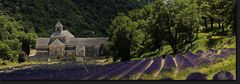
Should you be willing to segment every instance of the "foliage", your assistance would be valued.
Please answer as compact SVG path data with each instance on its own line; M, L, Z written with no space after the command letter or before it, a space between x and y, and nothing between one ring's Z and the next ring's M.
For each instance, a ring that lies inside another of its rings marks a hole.
M18 58L18 62L21 63L26 61L27 60L27 56L25 52L21 51L20 52Z
M156 52L156 50L167 52L167 54L172 54L183 53L189 50L195 46L193 43L200 38L198 34L204 31L209 33L207 37L211 38L212 36L217 35L227 35L232 36L234 33L234 19L229 17L235 16L234 10L235 4L229 4L235 2L232 0L228 1L220 0L215 0L211 1L205 0L162 0L156 0L156 1L147 5L140 9L133 10L127 14L121 14L113 20L109 30L110 34L109 37L115 46L113 46L118 53L121 53L117 49L121 50L125 50L125 52L129 52L118 56L116 57L120 59L122 55L128 56L129 58L134 57L139 57L148 52ZM221 30L216 28L214 24L225 24L225 26L221 26ZM207 27L209 23L208 24L208 20L211 20L211 28ZM170 52L168 47L166 51L166 45L172 47ZM231 11L231 14L226 12L227 10ZM218 19L223 19L219 21L221 23L217 23ZM227 8L222 7L224 4ZM202 29L203 25L206 28ZM211 44L211 40L208 42ZM121 45L122 49L119 49ZM214 46L208 46L209 48ZM165 54L159 52L163 55Z
M110 39L114 44L114 48L117 53L117 58L121 58L122 61L126 61L131 59L130 55L134 54L136 52L130 52L132 51L136 51L139 46L139 45L141 41L138 41L142 39L142 33L141 31L136 29L136 23L131 21L131 19L126 16L120 16L113 20L113 25L111 25L111 30L109 31L113 31L112 36ZM120 24L122 25L119 25Z
M57 20L60 20L63 24L65 26L64 29L67 29L75 35L79 37L79 36L84 37L107 36L108 35L106 31L110 24L112 19L119 13L126 13L127 11L139 8L146 4L150 0L0 0L0 11L4 11L14 18L18 21L22 21L24 27L29 28L33 27L36 31L37 34L41 37L49 37L52 32L53 32L54 28L53 28Z
M237 20L233 17L236 17L236 0L202 0L197 0L200 9L199 10L200 14L201 13L204 29L204 31L208 32L210 31L214 31L214 34L217 35L234 35L236 30L236 25L235 27L236 21ZM208 26L209 22L210 20L210 27ZM217 24L217 26L215 25L213 24Z
M102 44L100 47L100 56L110 56L111 51L110 50L110 46L109 48L110 44Z
M28 28L25 28L21 23L21 22L15 20L14 18L10 17L4 13L0 12L0 45L0 58L4 60L9 60L13 62L18 60L19 51L21 50L30 49L30 45L35 45L35 42L34 42L37 36L34 32L34 30L24 30ZM24 45L24 43L21 38L24 38L26 36L32 39L28 40L25 40L25 42L29 42L28 44L29 46L24 47L20 47Z
M126 54L121 54L126 56L131 57L127 55L131 55L136 54L136 51L137 52L141 52L154 51L157 49L162 50L162 46L165 44L170 44L175 54L188 43L192 43L191 42L193 38L194 37L192 32L194 32L198 25L197 24L199 17L195 10L197 9L197 5L190 1L180 1L170 2L164 3L164 1L160 0L153 3L151 4L146 6L142 9L136 10L132 12L129 13L128 16L121 15L113 20L111 27L109 31L111 32L110 37L115 45L116 48L123 48L119 50L125 50ZM137 53L139 55L144 54L142 53ZM120 32L121 30L129 30ZM119 41L118 39L116 40L117 37L119 37ZM120 29L123 28L125 29Z
M21 33L20 41L22 42L22 47L21 45L22 50L26 53L27 57L30 53L30 48L35 48L35 45L34 45L36 42L36 40L35 40L37 37L36 33Z
M8 60L10 60L10 52L11 50L9 46L8 45L1 42L0 43L0 53L1 59Z

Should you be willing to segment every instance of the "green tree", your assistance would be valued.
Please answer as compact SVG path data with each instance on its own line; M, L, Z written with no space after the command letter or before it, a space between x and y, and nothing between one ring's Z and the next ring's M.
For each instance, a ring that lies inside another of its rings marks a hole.
M34 33L21 33L21 36L19 38L21 42L22 43L21 48L26 54L28 57L30 53L31 46L34 46L36 41L35 40L37 37L38 36Z
M234 26L235 19L233 17L237 16L236 15L236 0L199 0L197 1L200 9L199 10L199 11L202 16L203 22L204 20L205 31L210 32L214 33L212 34L225 35L234 34L235 27ZM208 20L210 20L210 27L208 27ZM214 25L214 24L218 24L218 27Z
M10 17L4 13L2 12L0 12L0 32L1 48L1 52L0 57L5 60L9 60L13 62L17 61L18 59L19 51L23 49L24 50L29 54L30 50L29 44L30 45L35 45L35 42L34 42L37 36L36 33L33 32L35 31L28 28L24 28L24 27L21 23L23 22L16 21L14 18ZM22 45L27 46L23 48L22 49Z
M120 61L127 61L131 59L131 55L135 53L136 50L140 45L142 38L142 32L137 29L136 28L136 22L132 22L131 19L126 16L122 15L114 19L113 22L111 26L111 30L110 31L114 32L112 33L112 37L109 39L113 42L115 51L117 53L114 57L115 60L119 58L122 60Z
M192 32L196 32L199 25L196 25L199 23L200 17L197 10L198 9L197 2L193 0L186 0L166 1L160 0L159 2L154 5L156 5L155 8L161 11L155 12L157 13L156 20L153 25L152 30L152 36L154 41L156 41L154 46L158 46L159 47L164 42L162 41L167 41L169 45L170 45L172 49L174 54L178 53L180 51L184 50L184 46L188 44L192 44L192 42L194 38L194 33Z
M21 63L26 61L27 59L27 55L24 53L26 52L20 51L18 58L18 62Z
M4 44L4 43L0 41L0 55L1 59L6 60L10 60L11 59L10 56L10 51L11 51L10 47L6 44Z

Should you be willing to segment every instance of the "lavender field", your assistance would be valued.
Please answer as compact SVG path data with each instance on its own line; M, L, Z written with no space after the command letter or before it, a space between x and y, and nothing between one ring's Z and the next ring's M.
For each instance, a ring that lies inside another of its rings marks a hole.
M194 68L198 69L199 68L204 67L204 65L208 65L210 66L218 63L220 58L221 59L227 59L234 55L236 51L232 48L223 48L225 49L214 50L217 52L213 54L212 49L210 49L204 52L200 55L197 55L197 51L196 53L189 52L181 55L179 54L176 56L167 56L165 59L161 57L152 58L148 58L144 60L132 60L134 61L121 62L112 64L91 66L89 65L84 66L76 63L61 65L62 64L42 65L36 66L29 68L14 71L5 73L3 72L0 73L0 80L152 80L150 79L156 80L161 78L161 74L167 73L166 69L171 69L171 68L176 71L179 72L183 71L189 68ZM212 59L208 59L208 57L212 57ZM173 57L173 60L169 59ZM164 70L166 71L161 71Z

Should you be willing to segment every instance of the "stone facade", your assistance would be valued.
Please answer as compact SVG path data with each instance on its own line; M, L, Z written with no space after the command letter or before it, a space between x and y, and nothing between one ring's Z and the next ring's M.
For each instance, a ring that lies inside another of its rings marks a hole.
M56 25L55 26L55 32L49 37L51 38L38 38L36 44L36 55L42 55L47 56L45 55L56 56L99 56L99 50L101 45L107 42L108 38L75 38L75 36L71 34L68 30L63 30L63 25L58 21Z

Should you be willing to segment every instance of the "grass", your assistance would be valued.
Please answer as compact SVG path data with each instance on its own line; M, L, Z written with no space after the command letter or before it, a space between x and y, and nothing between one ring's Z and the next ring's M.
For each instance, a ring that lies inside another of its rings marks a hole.
M33 65L46 64L52 64L56 62L47 63L49 62L47 62L33 61L28 61L26 62L21 63L15 62L7 62L7 65L0 65L0 69L9 68L11 68L19 66L29 65Z
M192 46L190 44L186 46L186 50L194 53L198 50L202 50L205 51L210 48L213 49L230 48L236 48L236 37L220 36L212 36L211 39L206 38L211 34L207 33L199 33L198 35L198 39L194 41ZM173 52L170 45L165 45L164 47L163 45L163 50L158 52L158 54L154 55L150 55L147 57L153 57L153 58L157 56L164 56L171 55ZM232 44L228 45L229 44L225 44L231 39ZM144 57L142 58L133 58L133 60L139 60L144 58ZM147 54L143 54L145 55L152 54L150 53L145 53ZM155 51L156 52L151 52L153 53L157 52ZM187 50L188 47L189 50ZM186 52L181 52L184 53Z
M226 36L212 36L212 38L211 39L207 39L208 34L206 33L199 33L199 39L193 42L193 46L194 45L190 50L192 52L196 52L198 50L207 50L209 48L214 49L229 48L236 48L236 44L235 40L236 42L236 37L232 37L230 38ZM225 44L231 39L232 44L228 45L229 44Z
M236 48L236 37L220 36L212 36L211 39L206 38L211 34L207 33L199 33L198 35L198 39L194 41L192 46L190 44L185 47L190 49L187 51L192 52L194 53L199 50L203 50L205 53L208 48L213 49L232 48ZM164 56L162 57L170 55L173 53L172 49L170 45L165 45L164 47L163 45L163 50L159 51L149 52L151 53L145 53L142 57L138 58L134 58L131 60L143 60L147 57L154 58L157 56ZM231 38L231 43L230 45L226 44ZM156 55L151 55L153 53ZM184 53L186 52L182 52L182 54ZM155 53L158 52L157 54Z
M207 33L199 33L199 38L193 42L193 46L187 45L189 46L190 46L190 47L189 51L191 52L195 52L194 53L198 50L202 50L205 51L209 48L214 49L229 48L236 48L236 37L231 37L231 38L227 36L212 36L211 39L209 39L207 38L209 34ZM168 54L169 54L168 52L170 51L171 51L171 47L168 45L163 47L165 48L163 49L167 49L161 53ZM233 44L227 45L229 44L225 44L231 39L231 43ZM167 51L168 51L167 53L166 51Z

